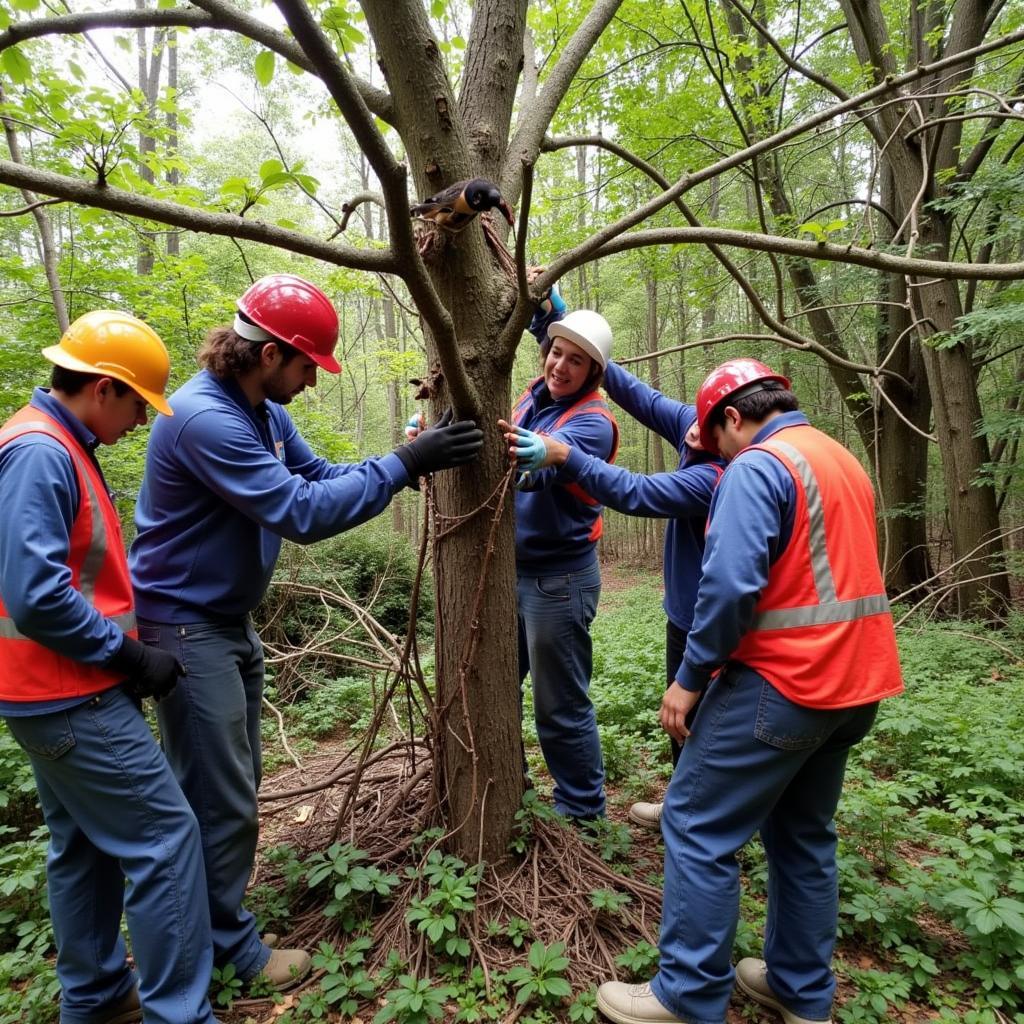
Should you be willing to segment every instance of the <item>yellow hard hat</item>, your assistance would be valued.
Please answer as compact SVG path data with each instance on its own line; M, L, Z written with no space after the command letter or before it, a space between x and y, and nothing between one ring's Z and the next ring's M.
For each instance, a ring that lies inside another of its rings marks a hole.
M41 354L53 363L70 370L107 376L125 383L162 414L174 415L164 396L170 371L170 359L163 342L153 329L140 320L126 313L110 310L95 310L81 316L70 325L58 344L44 349Z

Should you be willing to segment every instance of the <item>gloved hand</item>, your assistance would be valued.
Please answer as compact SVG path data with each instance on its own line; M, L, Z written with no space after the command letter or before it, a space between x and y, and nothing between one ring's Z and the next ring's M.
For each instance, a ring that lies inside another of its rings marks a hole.
M404 431L407 440L412 441L422 432L425 426L424 415L420 412L415 412L410 417L405 426Z
M453 414L450 408L434 426L424 429L411 441L395 450L395 454L401 459L410 477L414 479L420 476L467 463L475 460L483 443L483 433L472 420L452 422Z
M174 688L179 678L186 674L185 670L173 655L159 648L149 646L125 634L119 651L107 662L106 667L124 675L129 691L139 698L151 697L157 701L168 695Z
M554 313L561 314L565 312L567 307L565 302L561 297L557 282L551 286L547 294L542 300L540 304L540 309L546 314Z
M547 453L547 448L543 436L520 426L512 426L510 433L506 434L510 447L510 453L515 455L518 469L527 474L544 466Z

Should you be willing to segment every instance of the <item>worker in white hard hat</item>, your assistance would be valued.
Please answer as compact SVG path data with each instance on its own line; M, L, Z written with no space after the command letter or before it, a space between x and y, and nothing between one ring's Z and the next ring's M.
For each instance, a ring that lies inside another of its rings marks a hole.
M602 529L601 504L554 468L525 474L516 497L516 536L520 678L532 677L537 732L544 757L554 781L555 810L580 822L605 816L604 769L595 711L588 693L593 659L589 627L596 613L601 584L596 545ZM599 390L612 351L612 332L605 318L594 311L576 310L554 325L542 348L542 375L534 380L513 406L512 421L533 431L551 435L598 458L613 462L618 448L618 427Z

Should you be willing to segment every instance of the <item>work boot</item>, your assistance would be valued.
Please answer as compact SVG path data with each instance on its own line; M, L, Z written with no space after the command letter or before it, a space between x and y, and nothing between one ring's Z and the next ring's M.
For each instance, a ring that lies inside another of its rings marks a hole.
M815 1019L802 1017L787 1009L780 1001L771 988L767 980L767 966L764 960L756 958L744 958L736 965L735 974L737 987L750 998L761 1005L776 1011L782 1018L785 1024L832 1024L831 1019Z
M628 812L627 816L630 821L642 827L655 831L660 831L663 803L636 802L632 804Z
M604 982L597 990L597 1007L610 1020L618 1024L680 1024L680 1019L670 1012L652 993L650 983L631 985L619 982Z
M103 1009L95 1019L95 1024L137 1024L142 1021L142 1011L137 988L133 987L118 1000Z
M272 949L270 958L262 970L252 979L268 983L279 991L287 990L299 982L309 973L311 966L311 955L302 949Z

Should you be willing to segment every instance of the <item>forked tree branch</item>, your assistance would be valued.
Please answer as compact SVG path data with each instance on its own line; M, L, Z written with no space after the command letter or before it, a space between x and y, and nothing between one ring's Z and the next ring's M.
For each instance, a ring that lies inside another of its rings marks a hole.
M624 0L596 0L574 34L564 47L553 69L544 81L539 94L522 114L507 148L500 185L501 192L510 204L515 205L520 194L523 166L535 164L542 142L554 115L569 89L577 73L596 42Z
M685 174L673 185L632 212L607 225L550 264L548 270L535 282L538 288L545 289L569 270L610 252L652 243L638 242L617 248L616 241L622 234L659 211L697 185L766 153L822 124L923 78L949 68L971 63L980 56L1024 41L1024 28L926 65L921 65L901 75L891 75L871 88L845 101L827 108L691 174ZM765 247L767 251L780 251L802 256L811 255L802 249L781 249ZM902 272L898 267L866 261L865 265ZM934 273L934 265L919 260L927 269L912 271L926 275ZM948 272L937 276L958 277Z
M322 260L335 265L379 273L397 273L398 267L394 255L388 251L364 249L320 240L310 235L239 217L233 214L210 212L167 201L40 170L0 159L0 183L104 210L150 220L193 231L253 241Z
M146 10L112 10L72 14L14 23L0 34L0 51L27 40L52 35L71 35L84 33L93 29L116 28L179 27L234 31L264 46L306 71L316 75L316 69L294 40L225 0L193 0L194 7ZM390 95L362 80L355 81L365 103L374 114L390 124L394 115Z

